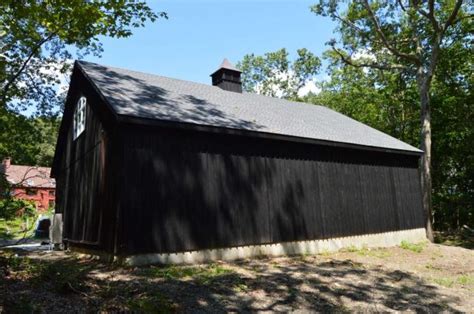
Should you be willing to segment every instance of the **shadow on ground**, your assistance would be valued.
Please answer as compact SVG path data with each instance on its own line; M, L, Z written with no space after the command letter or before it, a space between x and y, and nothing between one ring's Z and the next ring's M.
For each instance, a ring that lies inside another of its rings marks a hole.
M181 312L276 311L288 311L298 309L326 311L351 311L358 310L381 311L391 310L440 311L458 311L455 307L459 301L457 297L443 294L438 288L407 272L386 270L379 267L368 267L350 260L322 260L318 257L286 259L282 261L267 259L195 266L181 266L130 268L99 264L90 260L78 260L74 256L36 260L3 252L0 256L0 274L1 278L0 309L6 312L29 312L38 310L47 312L117 310Z

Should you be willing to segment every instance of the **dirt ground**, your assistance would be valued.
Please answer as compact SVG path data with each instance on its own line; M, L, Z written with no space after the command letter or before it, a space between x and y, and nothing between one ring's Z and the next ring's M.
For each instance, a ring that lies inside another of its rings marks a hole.
M76 255L62 252L0 252L0 312L30 312L34 311L51 313L129 310L143 312L197 312L304 311L308 310L327 311L415 311L428 312L451 311L474 312L474 250L431 244L423 244L381 249L351 249L338 253L280 258L269 258L188 266L155 266L136 268L101 264L93 260L79 259Z

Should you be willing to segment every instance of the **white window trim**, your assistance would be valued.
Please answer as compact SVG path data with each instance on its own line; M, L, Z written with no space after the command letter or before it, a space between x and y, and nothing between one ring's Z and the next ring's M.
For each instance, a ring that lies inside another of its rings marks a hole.
M85 129L86 117L86 106L87 102L86 97L82 96L81 96L78 101L74 112L73 121L73 140L76 140Z

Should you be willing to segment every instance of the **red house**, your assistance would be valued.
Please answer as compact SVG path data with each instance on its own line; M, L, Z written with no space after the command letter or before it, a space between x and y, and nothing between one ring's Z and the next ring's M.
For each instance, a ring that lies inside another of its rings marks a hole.
M5 158L2 163L0 169L0 173L5 175L6 179L13 187L12 192L14 197L20 199L31 200L35 203L37 211L45 211L49 208L55 206L55 191L56 185L54 179L50 178L50 167L43 167L20 165L11 165L11 158Z

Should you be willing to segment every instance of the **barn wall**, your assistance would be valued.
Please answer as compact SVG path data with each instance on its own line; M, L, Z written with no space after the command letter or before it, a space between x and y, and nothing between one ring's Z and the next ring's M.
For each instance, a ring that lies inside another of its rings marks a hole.
M103 121L108 121L104 112L105 105L87 80L76 70L73 74L60 133L61 149L60 158L56 170L57 195L56 212L63 213L64 228L63 233L64 239L71 244L92 246L99 249L110 251L113 231L111 224L103 221L111 221L113 207L109 205L110 199L109 195L114 189L105 190L107 179L106 164L107 152L110 146L104 127ZM73 130L72 115L77 102L81 95L87 96L86 129L75 141L72 134Z
M420 187L416 156L365 151L343 148L214 134L177 130L129 126L121 128L116 155L121 164L117 169L117 199L119 206L117 253L125 255L154 252L178 252L201 249L339 237L410 229L423 227L423 216Z

